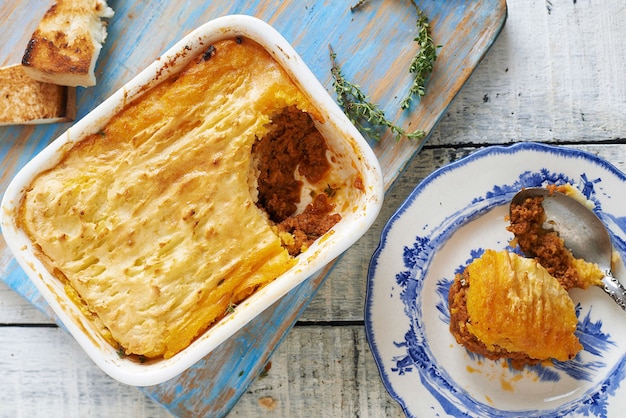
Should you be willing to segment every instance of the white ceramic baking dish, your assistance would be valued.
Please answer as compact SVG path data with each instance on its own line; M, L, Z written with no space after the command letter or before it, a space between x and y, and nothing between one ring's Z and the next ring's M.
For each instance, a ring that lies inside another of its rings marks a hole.
M133 79L53 142L25 166L10 183L2 200L1 223L3 236L20 265L46 299L62 323L99 367L115 379L130 385L143 386L159 384L176 376L205 356L280 298L342 253L364 234L374 221L381 207L384 193L381 169L372 150L292 47L279 33L266 23L250 16L232 15L210 21L189 34ZM350 204L340 209L342 220L328 233L298 257L298 263L287 272L240 304L234 311L195 340L192 344L172 358L142 363L118 355L116 349L106 342L66 294L60 281L51 275L35 255L29 237L16 226L15 215L24 191L39 173L55 165L69 148L87 135L99 132L109 119L131 101L150 88L178 71L196 55L218 40L242 35L254 40L268 50L312 101L326 120L318 126L334 153L341 157L348 170L360 170L365 191L350 193Z

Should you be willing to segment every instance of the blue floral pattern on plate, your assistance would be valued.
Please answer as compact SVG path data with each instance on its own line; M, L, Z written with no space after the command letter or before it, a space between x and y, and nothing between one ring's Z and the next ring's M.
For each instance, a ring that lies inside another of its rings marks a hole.
M448 329L449 321L447 294L455 274L487 248L510 249L509 242L512 236L506 229L505 219L511 197L523 187L568 183L573 184L596 205L594 210L609 228L616 252L623 257L626 252L626 207L619 198L626 189L626 176L610 164L590 154L573 149L529 143L521 143L508 147L495 146L486 148L434 172L419 184L388 222L383 231L380 244L370 262L365 314L366 334L385 386L409 416L539 416L557 417L565 415L592 416L609 416L611 409L618 411L616 394L626 394L623 381L626 376L626 314L599 289L571 290L579 321L577 334L584 349L574 360L516 370L504 361L490 361L466 350L455 342ZM625 277L623 262L618 262L614 270L617 277Z

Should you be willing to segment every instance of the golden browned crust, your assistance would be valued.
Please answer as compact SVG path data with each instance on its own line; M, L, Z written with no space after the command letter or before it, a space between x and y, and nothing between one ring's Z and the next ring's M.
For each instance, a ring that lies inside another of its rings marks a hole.
M173 356L248 296L286 271L296 262L284 245L285 237L295 231L279 230L263 209L258 207L254 196L257 185L251 185L251 173L255 172L252 154L253 144L273 129L270 118L288 114L285 124L297 123L304 110L317 118L317 111L269 53L251 40L240 38L220 41L210 47L211 54L200 54L178 74L162 82L114 116L102 130L78 142L57 166L34 179L19 208L18 221L40 250L41 261L68 285L68 292L89 313L100 330L126 353L152 358ZM294 214L296 229L307 235L319 233L316 223L334 217L332 204L323 193L309 205L308 214L317 221L307 223ZM268 175L293 176L289 169L271 168ZM292 199L289 194L277 193L278 198ZM295 152L291 158L303 158L303 152ZM292 146L302 138L291 136Z
M459 344L490 359L510 359L515 366L530 365L552 358L563 361L573 358L582 347L575 335L577 320L572 300L556 279L534 260L503 251L486 250L482 256L470 263L462 274L457 275L449 293L450 320L450 330Z
M471 351L492 359L510 359L514 366L532 365L550 358L565 360L574 356L580 348L577 338L573 335L577 321L566 290L576 287L584 289L597 284L603 275L597 265L575 258L567 248L557 232L544 229L543 225L547 221L541 197L528 198L520 204L512 204L507 229L515 235L512 245L518 245L524 254L532 258L522 258L512 253L487 250L482 257L473 261L462 273L456 276L448 296L450 312L450 330L457 342ZM552 186L547 189L571 195L573 191L570 185ZM552 341L545 341L549 333L560 336ZM519 316L529 317L531 322L519 321ZM543 324L544 328L534 329L536 323ZM561 310L561 315L553 316L557 309ZM468 298L470 292L474 297ZM556 289L553 282L558 284Z
M68 44L67 36L62 32L56 32L53 38L42 35L40 31L36 31L29 41L22 60L22 64L26 67L30 67L48 76L48 80L53 81L56 74L70 74L83 77L88 76L91 67L91 63L94 52L94 48L91 42L84 37L77 38L73 43L75 53L70 55L62 49L57 48L56 45L63 44Z
M467 293L470 283L469 273L465 272L456 275L454 281L449 290L448 301L450 312L450 331L455 338L458 344L462 345L470 351L492 360L506 359L511 360L511 364L516 368L521 368L525 365L534 365L540 363L542 360L530 358L526 353L520 352L510 352L500 346L495 346L490 349L474 335L469 331L466 325L470 321L466 303Z

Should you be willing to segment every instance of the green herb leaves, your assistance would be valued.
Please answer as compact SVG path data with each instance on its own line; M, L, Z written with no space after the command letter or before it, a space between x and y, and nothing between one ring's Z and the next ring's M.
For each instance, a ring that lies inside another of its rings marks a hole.
M420 130L411 133L407 133L400 127L389 121L385 116L384 111L380 109L377 105L370 102L368 96L364 94L359 85L348 82L343 76L340 68L336 61L336 56L330 44L329 49L331 60L331 73L333 77L333 86L337 95L337 102L343 108L344 112L361 133L364 133L376 139L380 139L381 129L388 128L392 131L398 140L404 137L409 139L416 140L423 138L425 133Z
M417 22L418 34L414 41L418 43L420 47L417 53L412 60L408 71L414 75L414 80L407 96L401 104L401 109L406 109L410 107L412 98L416 95L421 98L425 95L425 85L426 79L433 69L437 56L437 48L430 34L430 26L429 19L422 10L418 9L418 17Z
M347 81L343 75L340 67L336 61L336 56L330 44L329 49L331 64L331 72L333 79L333 86L337 95L337 101L351 121L360 132L379 140L383 129L390 129L397 139L406 138L412 140L419 140L425 137L425 131L419 130L412 132L407 132L401 127L393 123L386 118L383 110L377 105L371 102L369 98L363 91L359 85ZM437 48L430 33L431 28L428 18L424 12L418 8L414 1L410 1L418 12L417 27L419 32L413 40L419 44L419 50L410 63L409 72L414 75L412 84L406 97L399 106L404 110L409 108L414 97L423 97L426 90L425 86L427 78L432 71L437 57ZM350 8L353 12L364 4L366 0L361 0Z

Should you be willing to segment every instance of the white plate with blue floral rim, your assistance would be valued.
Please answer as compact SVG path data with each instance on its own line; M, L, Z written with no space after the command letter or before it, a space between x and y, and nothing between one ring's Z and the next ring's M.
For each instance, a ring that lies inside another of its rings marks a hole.
M626 176L609 163L593 155L574 149L530 143L520 143L508 147L494 146L483 149L435 171L420 183L390 219L382 232L380 243L370 262L365 311L366 334L383 382L391 396L399 402L407 416L530 417L595 416L617 416L623 413L626 402L626 315L600 288L570 291L579 320L577 334L584 348L572 361L514 369L505 361L490 361L459 346L450 333L447 294L455 274L486 249L511 249L509 242L513 236L506 229L509 202L520 188L555 183L571 183L596 205L594 210L609 228L615 250L623 259L626 254ZM614 268L614 274L626 281L624 265L620 260Z

